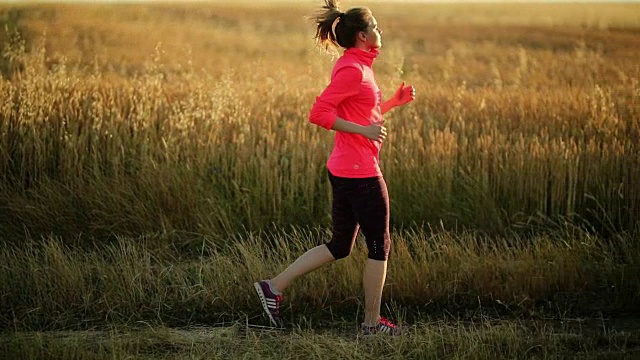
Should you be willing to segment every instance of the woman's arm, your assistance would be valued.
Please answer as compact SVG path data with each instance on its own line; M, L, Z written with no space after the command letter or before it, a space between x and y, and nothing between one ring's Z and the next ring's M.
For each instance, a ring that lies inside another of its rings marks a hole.
M309 117L310 122L327 129L332 129L334 121L336 120L336 110L339 104L346 99L357 94L360 90L360 85L362 81L362 71L355 67L351 66L339 69L328 86L316 100L311 110Z
M405 86L404 81L397 90L393 97L381 103L381 112L384 114L389 111L395 107L407 104L415 99L415 88L411 85Z
M379 124L373 124L366 126L361 125L345 120L341 118L337 117L331 129L339 131L362 135L371 140L377 141L381 141L385 139L387 134L386 128Z
M393 100L393 98L389 99L389 100L382 102L381 106L381 110L382 114L384 114L386 113L395 107L396 107L395 103Z

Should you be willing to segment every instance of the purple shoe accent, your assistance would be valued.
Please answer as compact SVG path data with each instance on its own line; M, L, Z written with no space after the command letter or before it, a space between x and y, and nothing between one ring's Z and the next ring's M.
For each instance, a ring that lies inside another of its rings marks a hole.
M282 294L275 295L271 290L269 285L266 281L262 280L253 284L259 297L261 301L263 308L265 312L269 318L270 322L275 326L280 327L282 323L280 315L280 306L282 299Z

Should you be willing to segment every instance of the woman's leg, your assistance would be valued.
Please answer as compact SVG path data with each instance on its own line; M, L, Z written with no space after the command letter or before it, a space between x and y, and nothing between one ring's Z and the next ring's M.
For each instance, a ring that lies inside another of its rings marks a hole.
M359 227L352 209L352 204L350 198L354 191L354 184L357 185L354 179L340 178L336 177L329 173L329 177L332 188L332 238L329 243L317 246L307 252L301 256L285 270L269 281L271 285L276 292L281 292L285 289L297 278L322 266L325 264L348 256L352 250L355 242Z
M334 260L335 259L325 244L314 247L307 251L282 272L270 280L270 283L274 290L281 293L286 288L297 278L320 267L325 264Z
M354 203L354 210L367 244L368 252L368 259L363 274L363 285L365 296L365 313L364 324L371 326L376 325L380 317L380 311L382 294L387 272L387 260L390 249L389 214L389 199L386 184L383 178L365 179L358 196Z
M383 261L371 259L367 259L367 261L363 275L363 285L365 296L365 309L364 324L371 326L375 326L380 318L381 299L387 271L387 260Z

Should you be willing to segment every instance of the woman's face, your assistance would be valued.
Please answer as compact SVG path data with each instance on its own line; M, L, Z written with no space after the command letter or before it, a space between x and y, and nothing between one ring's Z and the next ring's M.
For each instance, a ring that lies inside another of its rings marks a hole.
M381 40L382 30L378 26L376 19L372 15L369 19L369 24L366 32L362 32L365 36L366 47L370 49L377 49L381 47Z

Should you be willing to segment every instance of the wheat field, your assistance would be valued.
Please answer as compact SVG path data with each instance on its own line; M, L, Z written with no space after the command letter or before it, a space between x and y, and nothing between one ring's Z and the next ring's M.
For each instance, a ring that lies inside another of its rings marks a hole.
M287 293L285 315L290 321L285 333L257 330L249 325L262 321L250 283L280 270L306 249L329 239L330 192L325 165L333 135L308 123L309 108L326 85L337 54L325 53L313 43L312 16L319 2L236 2L202 3L104 4L1 4L0 9L0 205L0 353L9 358L327 358L617 358L639 354L640 340L635 320L640 300L640 185L640 27L639 4L472 4L398 3L378 1L344 2L343 8L361 4L371 7L384 33L382 53L374 65L377 81L387 98L403 80L416 86L418 97L411 105L391 111L385 119L389 135L380 156L391 199L393 251L384 301L389 315L414 324L408 337L397 340L369 340L356 337L352 327L362 309L359 287L364 251L303 278Z

